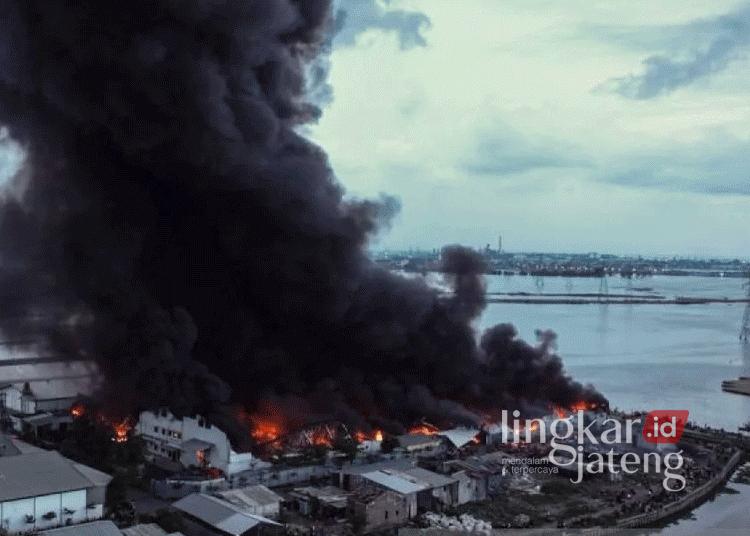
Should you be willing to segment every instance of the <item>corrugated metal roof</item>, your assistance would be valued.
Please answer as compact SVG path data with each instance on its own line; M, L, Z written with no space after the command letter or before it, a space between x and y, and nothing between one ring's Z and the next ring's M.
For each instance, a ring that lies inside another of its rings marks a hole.
M434 488L446 486L456 482L455 478L451 478L417 467L413 467L400 470L391 470L385 469L363 474L362 477L370 481L397 492L404 494L408 494Z
M455 447L460 448L472 442L479 432L479 430L473 430L457 428L457 429L440 432L440 435L446 437Z
M363 474L362 477L370 481L403 494L410 494L429 489L427 483L413 482L396 473L389 473L382 471L375 471Z
M280 525L272 520L245 512L231 504L216 497L198 493L193 493L176 502L172 506L222 531L238 536L261 523Z
M148 524L141 524L130 527L129 528L121 529L123 536L185 536L179 532L172 533L168 533L165 531L158 525L154 523Z
M94 487L99 482L94 482L76 468L76 464L54 451L41 451L0 458L0 501L45 495ZM109 482L111 477L97 471L99 476L96 480Z
M224 491L216 493L216 495L240 507L244 506L254 508L272 505L280 503L284 498L275 493L265 486L261 485L256 485L247 487Z
M98 486L104 486L108 485L112 478L111 476L107 474L90 467L77 463L73 462L74 468L80 472L80 473L94 484Z
M402 472L417 479L417 480L426 484L430 487L441 487L449 485L455 482L455 479L450 478L440 474L424 469L417 467L404 470Z
M403 469L417 466L415 460L410 458L402 458L400 459L392 460L383 462L379 462L371 464L354 465L346 466L341 469L341 474L359 475L383 469Z
M413 434L407 434L405 435L398 436L399 445L404 448L417 447L426 447L440 444L443 440L439 435Z
M39 536L122 536L122 533L112 521L106 520L53 529L41 532Z

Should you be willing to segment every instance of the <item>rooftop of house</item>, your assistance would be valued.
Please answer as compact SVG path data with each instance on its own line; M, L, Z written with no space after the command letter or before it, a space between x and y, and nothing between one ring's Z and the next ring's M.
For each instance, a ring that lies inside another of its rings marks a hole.
M378 485L402 494L411 494L426 490L449 485L455 483L456 479L444 476L421 468L414 467L402 470L395 470L383 469L363 474L364 478Z
M265 486L261 485L250 486L215 493L216 495L238 507L248 507L253 508L272 505L280 503L284 498L275 493Z
M193 493L174 503L173 507L219 530L231 535L236 536L243 534L254 527L262 523L276 525L280 524L264 517L248 513L226 501L209 495L198 493Z

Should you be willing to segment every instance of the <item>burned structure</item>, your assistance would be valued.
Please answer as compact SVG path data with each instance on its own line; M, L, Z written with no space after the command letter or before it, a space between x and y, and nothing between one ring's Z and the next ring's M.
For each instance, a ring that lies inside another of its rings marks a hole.
M55 0L8 0L0 3L0 122L27 155L19 171L6 185L0 213L2 331L11 338L42 330L60 353L94 361L106 380L97 397L113 413L136 416L141 410L168 407L176 416L202 415L227 432L238 450L245 445L256 420L242 418L236 409L269 417L288 431L310 421L337 420L354 429L403 433L408 425L424 417L435 424L479 423L499 409L569 406L579 400L606 404L601 394L568 378L548 336L538 345L526 344L509 324L492 327L477 339L472 322L485 307L482 255L456 246L443 250L443 270L454 291L449 298L422 282L406 279L376 266L365 253L368 241L398 210L398 201L385 195L374 201L349 199L334 176L324 151L300 135L297 127L318 118L319 110L307 101L305 71L331 29L330 0L199 1L137 0L126 3L61 3Z

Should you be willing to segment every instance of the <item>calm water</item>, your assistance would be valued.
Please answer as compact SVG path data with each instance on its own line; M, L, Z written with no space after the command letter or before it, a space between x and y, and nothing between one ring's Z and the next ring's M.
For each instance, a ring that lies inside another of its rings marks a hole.
M608 398L612 406L625 410L689 409L691 420L732 431L750 419L750 398L721 392L721 381L750 374L750 351L741 344L739 336L745 304L674 305L670 304L588 304L584 305L491 303L480 319L479 327L484 328L502 322L509 322L515 325L521 337L530 342L535 341L535 329L551 329L558 334L558 350L570 374L579 381L592 384ZM740 494L722 494L694 511L692 517L651 533L672 536L695 534L728 534L727 530L750 530L750 486L733 484ZM615 294L656 294L668 296L743 297L746 292L741 279L655 276L630 282L619 277L608 277L609 292ZM492 292L586 293L599 291L601 282L592 278L536 278L529 276L490 276L488 290Z
M535 329L551 329L558 334L558 351L572 376L583 383L591 383L607 396L612 406L622 409L689 409L691 421L732 430L750 419L750 398L721 392L721 382L750 372L750 359L746 358L739 336L745 304L676 305L672 304L528 304L490 303L480 320L480 329L504 321L515 325L521 337L530 342L535 341ZM633 280L633 287L654 289L649 293L671 296L693 296L742 297L745 291L740 279L673 277L655 277ZM601 281L591 278L550 278L544 278L544 293L576 293L597 292ZM490 276L488 285L491 292L539 291L532 276ZM627 294L627 281L619 277L608 278L609 293ZM632 290L639 295L650 292Z

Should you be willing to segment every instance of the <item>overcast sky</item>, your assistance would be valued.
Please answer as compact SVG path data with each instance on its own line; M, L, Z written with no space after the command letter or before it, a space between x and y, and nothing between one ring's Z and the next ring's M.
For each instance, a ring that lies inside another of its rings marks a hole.
M408 1L338 0L345 14L330 57L328 80L330 91L322 118L307 134L328 151L336 175L352 195L373 197L383 192L400 197L403 207L391 230L381 235L376 248L439 247L447 243L494 246L500 233L507 251L556 251L694 255L750 258L750 18L750 4L715 0L709 3L689 0L634 1L440 0Z

